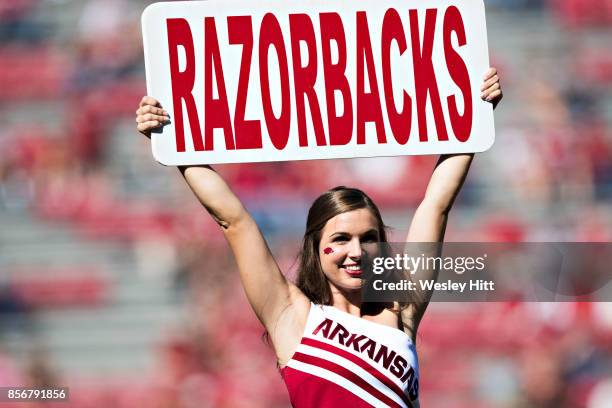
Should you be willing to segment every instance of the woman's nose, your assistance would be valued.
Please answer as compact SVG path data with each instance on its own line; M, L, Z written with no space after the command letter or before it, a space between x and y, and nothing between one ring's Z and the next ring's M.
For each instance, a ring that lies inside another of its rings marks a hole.
M349 251L347 255L351 258L357 259L361 258L362 254L362 250L361 243L359 239L352 239L350 242Z

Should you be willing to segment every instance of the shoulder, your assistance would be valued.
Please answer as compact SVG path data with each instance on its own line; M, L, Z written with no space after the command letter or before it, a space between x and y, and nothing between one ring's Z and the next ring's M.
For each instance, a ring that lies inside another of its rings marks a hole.
M414 304L410 304L403 306L397 306L396 313L401 330L412 338L413 343L416 343L416 337L419 324L422 317L422 313L420 313L418 307Z
M311 307L311 302L295 284L291 283L289 285L288 298L285 306L280 312L276 320L275 327L269 329L275 329L279 335L297 335L301 336L305 327Z
M289 360L295 351L303 336L311 306L310 300L294 285L290 283L289 296L286 306L280 313L277 318L273 327L268 328L268 332L276 354L279 366L284 366Z

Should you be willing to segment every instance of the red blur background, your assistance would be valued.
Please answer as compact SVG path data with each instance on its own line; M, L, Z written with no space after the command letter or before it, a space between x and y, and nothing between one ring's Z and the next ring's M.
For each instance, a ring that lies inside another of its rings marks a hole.
M0 0L0 386L69 386L71 402L60 407L289 407L272 351L262 339L263 330L247 304L221 232L188 191L177 171L154 163L146 140L135 131L134 112L145 90L139 16L148 2L120 0ZM486 0L491 63L500 70L506 98L496 112L497 141L490 151L478 156L449 223L447 236L450 241L562 241L611 242L612 238L612 2L604 0ZM504 303L432 304L422 324L418 344L421 372L421 400L424 407L609 407L612 400L612 303L523 303L519 301ZM382 158L217 166L259 222L282 267L291 277L308 206L318 194L338 184L364 189L378 203L395 239L401 240L436 159L432 157Z

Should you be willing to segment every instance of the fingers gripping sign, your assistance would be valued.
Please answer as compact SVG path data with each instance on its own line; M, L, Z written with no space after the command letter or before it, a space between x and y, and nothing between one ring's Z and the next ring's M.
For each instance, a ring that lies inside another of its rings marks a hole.
M483 79L483 83L480 89L481 91L481 99L492 103L494 108L496 107L503 97L499 76L496 68L490 68L485 74Z
M148 137L150 137L151 130L159 127L169 122L169 114L161 105L157 100L149 96L144 96L140 102L136 114L137 130L141 133Z

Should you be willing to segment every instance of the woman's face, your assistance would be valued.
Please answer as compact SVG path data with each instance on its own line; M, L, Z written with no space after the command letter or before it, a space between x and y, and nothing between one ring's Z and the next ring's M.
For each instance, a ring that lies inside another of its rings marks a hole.
M319 255L323 271L333 289L344 290L356 290L362 287L362 270L377 254L380 237L377 220L370 210L364 208L343 213L331 218L323 228L319 248Z

